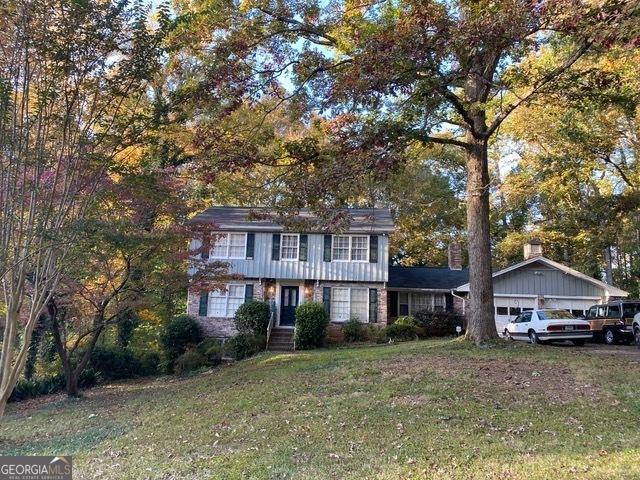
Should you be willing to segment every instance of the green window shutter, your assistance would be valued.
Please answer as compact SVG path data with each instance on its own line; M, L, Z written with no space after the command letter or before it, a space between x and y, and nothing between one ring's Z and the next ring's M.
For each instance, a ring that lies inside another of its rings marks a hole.
M323 260L325 262L331 262L332 258L332 250L331 252L332 244L332 236L330 235L324 235L324 239Z
M323 287L323 295L322 299L325 310L330 317L331 305L330 306L331 299L331 287Z
M199 307L199 311L198 315L201 316L207 316L208 314L208 292L201 292L200 297Z
M246 250L246 258L249 259L253 259L254 257L255 243L255 234L253 233L248 233L247 235Z
M272 247L272 260L279 260L280 252L280 234L273 234Z
M201 258L204 260L208 259L210 254L211 242L211 238L209 234L210 233L204 233L202 241Z
M372 263L377 263L378 261L378 237L377 235L373 235L369 237L369 262Z
M253 299L254 284L246 284L245 289L245 302Z
M378 304L378 300L377 289L369 289L369 323L378 323L378 314L377 316L378 308L377 310Z
M299 260L302 261L307 261L308 253L308 235L304 234L305 235L300 235L299 240L300 244L299 245Z

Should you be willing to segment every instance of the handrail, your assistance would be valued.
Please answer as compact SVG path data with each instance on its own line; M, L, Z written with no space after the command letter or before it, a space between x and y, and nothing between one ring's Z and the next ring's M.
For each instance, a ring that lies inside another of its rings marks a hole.
M297 350L296 349L296 331L297 327L294 323L293 334L293 351Z
M271 333L273 329L275 320L275 313L276 312L272 311L270 317L267 329L266 340L265 350L269 349L268 348Z

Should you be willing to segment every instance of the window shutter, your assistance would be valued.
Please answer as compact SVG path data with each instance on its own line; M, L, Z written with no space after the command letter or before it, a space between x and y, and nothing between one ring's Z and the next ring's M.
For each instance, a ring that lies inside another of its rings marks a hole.
M246 258L249 259L253 259L254 257L255 243L255 234L253 233L247 233L246 252Z
M331 262L332 258L332 250L331 252L332 244L332 236L330 235L324 235L324 243L323 258L324 262Z
M373 235L369 237L369 262L372 263L377 263L378 261L378 237L377 235Z
M211 244L211 238L209 233L204 233L203 236L201 250L201 258L204 260L208 259L210 254Z
M377 289L369 289L369 323L377 323L378 319L378 315L377 314L378 310L377 308L378 304L378 300Z
M324 308L327 313L327 315L330 315L331 307L330 303L331 301L331 287L323 287L323 302Z
M201 292L199 306L199 311L198 315L201 316L206 317L208 314L208 292Z
M304 234L299 236L299 240L300 244L299 245L299 260L302 261L307 261L308 253L308 235Z
M245 287L245 302L253 299L253 295L254 285L252 284L246 284Z
M280 234L273 234L272 249L272 260L279 260L280 252Z

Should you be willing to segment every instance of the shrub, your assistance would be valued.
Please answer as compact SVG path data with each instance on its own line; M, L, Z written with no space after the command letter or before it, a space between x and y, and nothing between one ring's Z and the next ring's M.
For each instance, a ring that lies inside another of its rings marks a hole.
M206 337L203 341L199 343L196 349L197 352L202 355L206 358L209 365L214 366L218 365L221 363L223 352L223 348L221 343L218 339L211 337Z
M256 335L249 333L242 333L230 338L224 345L224 352L236 360L241 360L264 350L266 343L266 337L261 335Z
M130 378L138 374L139 366L138 359L129 351L117 346L108 346L96 346L91 354L90 365L99 372L102 378L109 379L117 379Z
M234 324L239 333L250 333L258 335L266 335L269 321L271 313L270 308L268 303L255 300L249 300L241 305L236 312L234 318Z
M366 334L369 341L379 344L386 343L388 342L388 338L386 334L385 328L383 328L373 325L369 325Z
M394 324L399 325L405 325L413 327L417 326L417 324L416 319L412 316L399 316L394 323Z
M174 368L177 374L182 374L207 366L207 360L205 356L201 354L194 350L190 350L177 357Z
M161 360L160 355L156 352L143 352L137 356L138 363L137 374L141 376L149 376L156 375L160 372L160 368Z
M323 345L326 335L326 331L329 321L328 315L324 308L323 304L318 302L306 302L299 305L295 310L296 326L296 332L295 336L296 348L305 349L319 347Z
M393 323L395 324L388 325L385 329L385 333L390 339L401 341L412 340L416 338L416 333L415 326L410 325L402 323Z
M160 342L163 348L168 363L168 367L171 368L176 358L187 351L188 347L197 345L202 339L202 332L200 327L196 320L186 315L182 315L173 318L166 324L160 334Z
M456 326L463 326L463 317L455 313L445 312L435 312L428 310L421 310L415 314L418 325L423 328L426 336L441 336L454 335L456 332Z
M361 341L365 339L364 330L362 325L360 321L352 317L350 320L343 324L342 329L343 334L345 342L354 342Z
M64 390L66 385L64 374L59 373L53 376L28 380L24 378L19 379L14 390L9 398L9 402L13 402L35 397L41 395L56 393ZM82 388L89 388L95 385L98 381L98 377L94 369L88 368L81 373L79 380L79 386Z

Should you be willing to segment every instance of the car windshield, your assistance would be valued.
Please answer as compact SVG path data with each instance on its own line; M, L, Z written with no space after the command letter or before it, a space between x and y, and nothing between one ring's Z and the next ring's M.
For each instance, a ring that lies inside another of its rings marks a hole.
M623 314L625 317L629 317L633 316L637 313L640 313L640 303L624 303L623 306Z
M563 310L548 310L546 311L538 311L538 316L541 320L564 319L576 319L570 312Z

